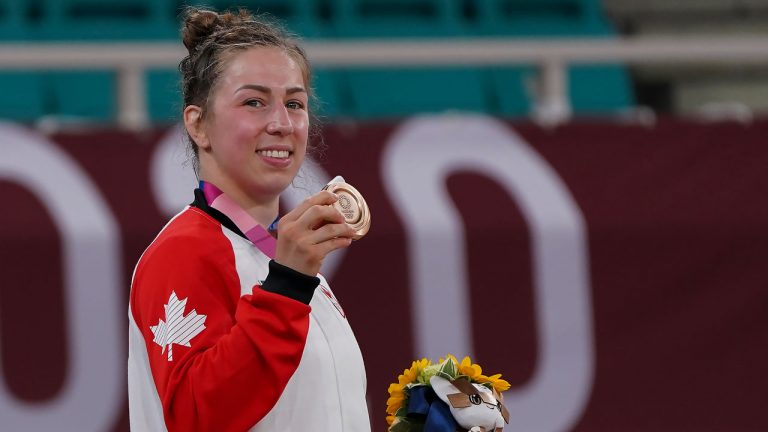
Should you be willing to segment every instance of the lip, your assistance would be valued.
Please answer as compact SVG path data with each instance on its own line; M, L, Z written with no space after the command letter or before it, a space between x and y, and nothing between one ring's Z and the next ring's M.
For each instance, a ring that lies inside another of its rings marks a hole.
M292 147L289 145L281 145L277 144L275 145L271 145L262 147L255 150L256 152L263 151L271 150L280 151L288 151L292 153L293 151Z
M293 158L293 151L290 146L274 145L276 146L266 146L262 148L257 149L255 152L259 159L268 165L277 168L285 168L291 165ZM289 151L289 157L284 159L278 158L268 157L258 153L258 152L262 151Z

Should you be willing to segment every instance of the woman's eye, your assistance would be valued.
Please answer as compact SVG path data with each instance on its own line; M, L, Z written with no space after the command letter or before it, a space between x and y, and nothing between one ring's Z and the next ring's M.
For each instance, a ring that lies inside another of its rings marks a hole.
M246 101L245 104L246 105L254 107L259 107L264 106L263 102L261 100L255 99L250 99Z
M303 109L304 105L301 102L297 101L291 101L286 104L286 106L287 108L292 109Z

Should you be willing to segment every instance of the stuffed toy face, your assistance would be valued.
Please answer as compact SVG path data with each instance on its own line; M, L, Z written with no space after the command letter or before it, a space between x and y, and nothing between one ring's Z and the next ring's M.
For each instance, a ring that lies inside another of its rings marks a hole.
M462 427L471 431L502 431L505 423L508 423L508 412L501 402L501 396L482 385L474 384L462 378L452 381L434 375L430 380L431 386L440 399L447 404L456 422Z

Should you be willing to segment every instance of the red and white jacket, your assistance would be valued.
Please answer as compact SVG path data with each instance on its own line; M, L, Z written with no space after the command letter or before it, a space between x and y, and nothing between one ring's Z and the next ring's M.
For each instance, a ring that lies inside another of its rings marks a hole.
M133 276L129 308L129 348L128 371L130 420L132 431L371 431L365 397L366 379L362 356L346 317L324 278L309 277L278 264L246 238L226 216L206 204L204 195L197 189L195 203L172 219L143 254Z

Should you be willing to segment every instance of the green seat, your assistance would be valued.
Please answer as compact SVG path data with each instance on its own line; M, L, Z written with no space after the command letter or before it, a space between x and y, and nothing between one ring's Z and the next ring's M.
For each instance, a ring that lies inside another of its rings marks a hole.
M331 18L334 34L339 37L383 37L387 38L396 37L435 37L460 36L466 33L460 13L458 2L451 0L333 0Z
M474 69L455 67L425 67L421 68L351 68L344 71L340 91L345 97L341 104L351 115L362 118L389 117L400 117L422 112L439 112L451 110L488 111L487 97L482 72ZM467 34L457 1L450 0L332 0L331 22L334 34L340 38L459 37Z
M492 106L493 113L501 114L507 117L524 117L529 115L535 102L534 93L534 89L537 72L535 67L531 66L520 66L516 67L496 67L489 70L489 76L490 84L493 89Z
M0 40L25 40L28 36L28 23L25 18L25 14L28 3L24 0L0 0Z
M168 0L45 0L41 3L40 30L36 35L36 39L53 40L93 40L103 42L115 40L124 41L156 40L160 38L175 38L179 34L175 22L175 3ZM45 74L52 93L52 114L72 118L100 121L113 121L115 117L117 93L116 78L114 71L74 71L56 71Z
M602 65L598 66L579 65L570 67L568 74L569 84L569 95L573 110L577 114L608 114L623 110L635 104L631 80L625 67L618 65Z
M44 0L41 21L41 29L40 36L45 39L56 40L152 40L177 37L178 31L175 17L177 12L175 1L169 0Z
M171 69L148 70L145 76L146 82L146 99L148 107L148 114L151 121L155 123L173 123L181 121L183 100L181 95L180 84L181 79L178 71Z
M0 118L15 121L32 122L47 113L46 92L44 85L43 74L37 71L1 71L0 77Z
M623 66L615 65L578 65L568 68L568 96L573 112L577 115L601 115L615 113L634 105L632 86L627 72ZM494 112L510 117L521 117L529 114L535 103L534 89L537 72L536 67L510 67L490 69L490 79L495 92Z
M446 67L431 67L414 69L371 69L351 70L347 72L347 77L344 81L348 86L351 110L354 115L362 118L383 117L397 118L423 112L467 111L488 112L490 106L487 88L482 71L474 68Z
M600 1L596 0L477 0L477 25L472 27L478 35L493 36L507 35L514 36L540 36L602 34L612 31L609 22L605 19Z
M244 7L255 13L265 13L281 21L291 32L303 37L322 37L328 34L328 22L323 19L318 0L241 0L237 1L231 0L177 0L179 11L186 5L204 8L212 8L218 12L226 9L235 10L239 7Z
M116 78L114 72L106 71L96 71L92 70L78 71L60 71L47 73L46 78L51 89L52 107L52 114L65 117L98 121L113 121L116 113Z
M326 69L315 69L313 72L313 87L315 98L314 103L311 103L310 107L316 115L323 119L333 118L341 116L346 116L350 115L348 95L343 93L341 83L344 77L344 73L338 70Z
M0 119L15 121L31 122L46 114L50 108L50 96L46 89L45 73L35 70L1 70L0 75ZM7 41L26 41L32 38L33 28L29 19L30 6L28 0L0 0L0 40Z
M475 33L484 36L511 36L523 38L560 37L613 37L614 31L604 16L599 0L478 0L477 21L473 27ZM631 81L625 68L617 64L592 66L571 66L568 72L569 98L574 114L606 114L622 110L634 104ZM535 101L533 91L535 85L536 69L532 67L494 68L490 70L490 80L495 90L498 113L509 116L519 116L530 112Z

